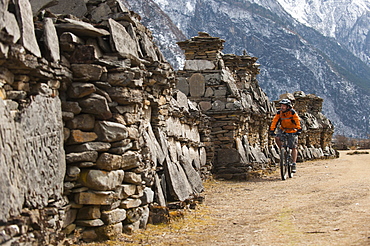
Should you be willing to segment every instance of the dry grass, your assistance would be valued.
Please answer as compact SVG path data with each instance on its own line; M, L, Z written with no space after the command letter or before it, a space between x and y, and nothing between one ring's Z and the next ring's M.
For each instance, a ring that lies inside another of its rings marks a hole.
M116 240L111 240L102 242L84 243L78 245L86 246L125 245L129 246L146 245L190 245L197 241L201 241L203 236L202 233L207 226L212 225L212 220L209 215L209 211L206 205L202 204L198 204L195 209L187 209L170 211L170 222L167 224L156 224L158 225L148 224L146 229L142 229L135 231L132 235L124 234L119 235ZM212 186L213 181L208 181L204 183L205 188Z

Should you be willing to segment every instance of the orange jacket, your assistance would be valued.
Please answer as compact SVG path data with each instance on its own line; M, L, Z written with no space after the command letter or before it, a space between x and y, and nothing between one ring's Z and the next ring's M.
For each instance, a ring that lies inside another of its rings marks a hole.
M281 129L288 133L293 133L297 132L297 130L301 129L300 120L298 114L296 113L294 109L290 109L285 112L279 110L276 114L273 119L270 127L270 131L274 131L279 123L280 123L280 129Z

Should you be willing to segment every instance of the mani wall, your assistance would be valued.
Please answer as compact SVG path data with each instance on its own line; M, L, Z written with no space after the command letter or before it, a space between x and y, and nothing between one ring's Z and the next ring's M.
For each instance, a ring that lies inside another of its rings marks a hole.
M213 176L232 179L247 179L262 172L274 170L273 163L279 159L277 147L268 135L268 126L276 109L258 85L256 77L259 71L256 57L221 54L224 40L200 32L199 36L178 43L185 53L186 59L184 70L174 71L153 42L151 32L140 23L140 17L117 0L64 1L38 0L1 0L0 5L0 159L1 180L0 244L46 245L111 239L121 233L132 233L137 229L158 221L155 211L161 210L166 214L174 204L183 208L194 205L204 189L202 181ZM300 159L304 160L336 155L330 145L333 127L321 112L322 98L297 92L283 96L293 97L305 130L300 142Z

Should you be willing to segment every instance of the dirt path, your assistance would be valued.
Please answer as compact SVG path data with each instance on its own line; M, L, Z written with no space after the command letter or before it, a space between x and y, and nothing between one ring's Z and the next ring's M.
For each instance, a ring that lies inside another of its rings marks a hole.
M185 216L185 218L166 227L150 226L139 235L123 240L131 245L294 245L370 245L370 154L354 155L348 155L342 151L339 159L299 163L295 177L285 181L281 180L278 172L261 180L249 182L213 181L207 185L205 203L196 210Z
M301 163L294 178L286 181L281 181L278 173L274 176L257 182L239 183L222 182L223 189L219 186L210 187L206 195L208 206L215 223L210 229L215 232L211 241L204 241L203 246L212 243L218 245L370 245L370 155L346 155L346 152L341 152L341 158L334 160L329 160ZM228 196L220 192L226 192L233 195Z

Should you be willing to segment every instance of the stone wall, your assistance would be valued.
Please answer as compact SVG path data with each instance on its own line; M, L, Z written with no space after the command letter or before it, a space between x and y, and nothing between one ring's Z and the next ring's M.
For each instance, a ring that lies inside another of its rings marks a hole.
M274 108L265 94L259 86L256 77L259 72L259 66L256 62L257 58L246 55L238 56L230 54L224 55L221 51L225 41L219 38L212 37L205 33L199 33L199 36L177 43L185 52L186 59L184 69L177 72L178 82L177 87L193 101L198 104L203 113L209 116L211 120L211 136L207 151L209 160L214 162L214 172L218 177L229 178L239 178L246 179L262 170L271 169L271 156L277 156L275 149L270 146L268 136L268 127L274 113Z
M149 220L154 222L154 208L165 210L174 203L183 207L195 203L203 190L202 180L212 177L211 170L219 177L247 179L265 170L273 170L272 164L278 157L277 148L266 133L275 109L259 86L256 77L259 71L256 57L221 54L224 40L202 33L197 37L178 43L184 49L187 60L183 70L174 72L153 42L150 31L140 23L140 16L130 11L118 0L65 1L39 0L0 1L0 169L4 177L1 181L0 243L32 245L44 245L110 239L122 232L130 233L139 228L144 228ZM295 96L304 111L307 127L314 135L307 134L302 141L302 153L328 148L333 128L324 127L327 120L320 112L309 96Z
M270 165L279 161L279 149L268 134L269 126L275 113L276 109L259 86L256 77L259 72L259 66L256 62L257 58L244 54L240 56L222 53L224 40L209 35L200 31L199 36L177 43L184 51L186 59L184 69L177 72L178 81L177 86L191 100L195 102L204 114L210 117L211 135L207 145L208 160L213 163L214 167L213 171L216 176L231 179L237 178L247 179L252 175L259 174L263 171L273 171L275 165ZM293 97L292 93L281 97L288 97L296 104L295 108L301 117L304 132L300 138L299 155L300 161L337 155L331 146L331 139L334 129L329 120L321 113L322 107L322 99L312 95L306 95L302 92L296 92Z
M91 1L74 9L75 0L61 8L53 7L54 13L45 8L54 5L55 1L14 1L1 2L2 33L1 40L1 105L1 136L0 167L6 178L1 181L3 210L1 211L0 242L18 242L42 244L53 244L65 235L71 235L72 239L90 241L111 238L122 232L130 233L140 227L145 227L148 221L150 204L165 207L172 202L181 202L186 205L198 198L203 189L202 179L210 176L211 163L206 163L206 152L201 138L207 138L208 120L183 93L175 89L175 79L174 72L153 43L150 31L140 23L140 17L130 11L118 1ZM72 7L74 15L63 15L63 11Z

